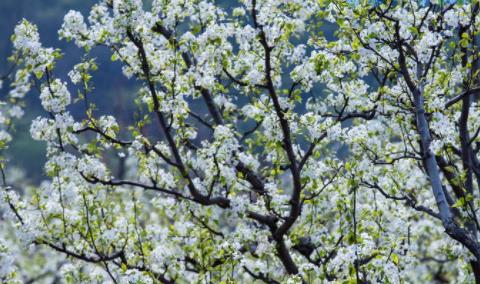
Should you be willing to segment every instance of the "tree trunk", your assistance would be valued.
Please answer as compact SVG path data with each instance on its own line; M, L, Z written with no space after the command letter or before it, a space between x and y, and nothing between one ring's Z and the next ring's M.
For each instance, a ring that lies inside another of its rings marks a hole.
M475 278L475 283L480 284L480 262L478 261L470 261L470 265L472 269L473 274Z

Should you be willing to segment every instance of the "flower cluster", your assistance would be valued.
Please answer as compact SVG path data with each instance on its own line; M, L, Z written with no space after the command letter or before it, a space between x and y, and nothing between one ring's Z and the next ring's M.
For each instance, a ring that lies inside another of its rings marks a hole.
M11 123L23 114L21 99L38 83L44 114L31 121L31 138L46 142L45 180L39 184L28 184L7 169L3 152L0 161L3 179L0 208L7 229L0 228L0 281L27 282L34 273L44 273L70 282L159 283L219 283L263 281L269 283L423 283L437 279L469 282L480 273L480 244L477 240L480 172L479 149L480 111L473 95L479 91L477 38L480 20L474 3L445 8L402 1L374 6L366 1L354 6L344 1L241 0L228 9L207 0L154 0L149 7L139 0L98 1L87 16L75 11L68 11L58 35L62 39L71 40L87 54L68 74L68 82L55 77L55 62L61 52L41 45L36 26L23 19L18 25L12 38L17 66L11 78L9 98L0 105L0 151L12 143ZM111 50L111 59L119 63L126 78L134 78L140 83L125 100L137 108L132 120L96 108L92 76L97 67L89 52L97 46Z

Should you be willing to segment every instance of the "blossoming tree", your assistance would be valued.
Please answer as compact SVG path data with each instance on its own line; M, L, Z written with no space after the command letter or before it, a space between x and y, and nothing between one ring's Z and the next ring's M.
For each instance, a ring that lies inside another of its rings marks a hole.
M2 152L12 143L9 131L24 111L22 101L26 94L38 95L46 114L31 121L31 137L46 142L48 160L43 168L49 179L39 185L24 184L8 166L6 154L2 156L2 239L0 245L1 282L29 282L59 279L66 282L161 283L232 283L236 282L299 283L345 282L349 283L451 281L480 283L480 245L478 238L477 208L480 204L480 164L477 157L480 118L475 95L478 88L478 0L468 4L416 3L409 1L388 1L376 5L337 0L244 0L226 8L212 1L190 0L154 0L151 7L139 0L104 0L93 6L86 21L80 12L69 11L58 35L85 50L85 57L68 74L68 81L55 72L55 63L64 56L60 50L42 46L36 26L25 19L18 24L13 36L15 72L5 78L10 81L8 98L2 98L0 144ZM107 110L96 110L93 77L98 66L90 53L92 49L110 49L112 60L121 62L124 76L140 83L132 104L136 105L135 120L122 126ZM333 27L334 35L325 34L324 24Z

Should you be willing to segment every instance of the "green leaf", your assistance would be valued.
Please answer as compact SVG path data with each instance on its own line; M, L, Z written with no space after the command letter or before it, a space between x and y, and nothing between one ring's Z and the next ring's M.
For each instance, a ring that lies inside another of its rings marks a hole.
M352 46L351 44L353 50L358 50L358 49L361 45L360 40L359 42L358 38L355 37L352 42Z
M393 253L392 252L391 258L392 262L397 266L399 265L399 256L397 254Z
M465 206L465 198L462 197L456 201L455 204L454 204L450 207L455 208L460 208Z
M417 35L419 34L418 29L416 27L412 26L413 27L409 27L408 29L412 34Z

